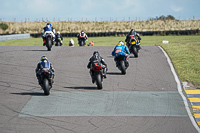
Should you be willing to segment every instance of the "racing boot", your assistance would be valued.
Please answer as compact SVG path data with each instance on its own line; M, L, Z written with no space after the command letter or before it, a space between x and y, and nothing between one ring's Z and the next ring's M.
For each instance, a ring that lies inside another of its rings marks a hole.
M92 79L92 83L94 84L95 80L94 81L94 76L92 70L89 71L91 72L89 72Z
M107 70L107 68L104 68L103 71L103 77L106 78L107 78L106 74Z
M105 78L107 78L106 73L104 73L103 76Z
M45 46L46 40L43 41L43 46Z
M52 80L52 85L54 83L54 79L52 77L51 82Z

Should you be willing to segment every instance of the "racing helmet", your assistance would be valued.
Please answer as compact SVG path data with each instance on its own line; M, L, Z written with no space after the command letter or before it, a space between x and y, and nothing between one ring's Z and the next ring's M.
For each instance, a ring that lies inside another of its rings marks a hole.
M41 59L41 61L48 60L46 56L42 56Z
M123 41L118 41L120 42L116 45L120 46L125 44L124 43Z
M97 57L98 56L100 55L98 51L94 51L93 56Z
M58 34L60 34L59 30L57 33Z
M133 35L135 34L135 29L131 29L130 33L128 34Z
M49 23L47 23L46 26L50 26L51 28L51 24Z

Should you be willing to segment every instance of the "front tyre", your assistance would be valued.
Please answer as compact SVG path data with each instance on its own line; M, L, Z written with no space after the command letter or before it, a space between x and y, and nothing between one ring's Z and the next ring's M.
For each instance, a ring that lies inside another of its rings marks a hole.
M50 88L48 79L44 78L43 83L43 87L44 93L45 95L49 95L50 93Z
M103 88L102 83L102 81L101 74L96 74L95 76L97 87L98 89L102 89Z
M83 46L84 45L84 41L80 41L80 46Z
M61 45L60 41L58 41L56 46L61 46Z

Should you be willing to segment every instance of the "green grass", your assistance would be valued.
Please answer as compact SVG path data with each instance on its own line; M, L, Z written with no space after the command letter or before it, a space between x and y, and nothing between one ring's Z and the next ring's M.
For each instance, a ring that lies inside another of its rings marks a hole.
M200 38L199 40L198 38L199 42L195 42L197 41L195 39L194 42L187 42L179 43L161 44L156 44L162 46L164 49L168 54L171 59L176 70L179 76L179 77L182 81L186 81L191 83L195 85L196 88L200 88Z
M141 45L142 46L160 46L164 48L164 49L168 54L172 61L175 68L176 69L179 76L182 81L186 81L194 84L196 88L200 88L200 36L196 35L192 35L190 36L142 36ZM0 42L0 46L42 46L42 38L31 38L29 39L23 39L7 41ZM125 36L121 36L123 37L89 37L87 43L88 45L90 41L94 41L94 46L113 46L113 47L121 40L125 41ZM68 46L69 41L72 37L66 37L68 38L64 38L63 45L64 46ZM164 40L168 40L170 44L162 44L163 39ZM78 46L77 42L77 38L73 37L72 38L75 42L75 46Z

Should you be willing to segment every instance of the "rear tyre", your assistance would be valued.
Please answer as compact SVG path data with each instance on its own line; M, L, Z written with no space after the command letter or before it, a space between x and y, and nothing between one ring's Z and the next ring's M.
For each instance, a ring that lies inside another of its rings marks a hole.
M48 79L45 78L43 81L43 87L44 93L45 95L49 95L50 93L50 88Z
M126 69L124 60L122 60L120 62L121 68L121 72L124 76L126 73Z
M48 51L51 51L52 44L51 43L51 39L49 37L47 40L47 47Z
M100 74L95 75L96 77L95 76L96 80L97 88L100 89L102 89L103 88L102 83L102 79Z
M138 57L138 51L135 44L134 46L133 44L132 49L133 53L136 58Z

